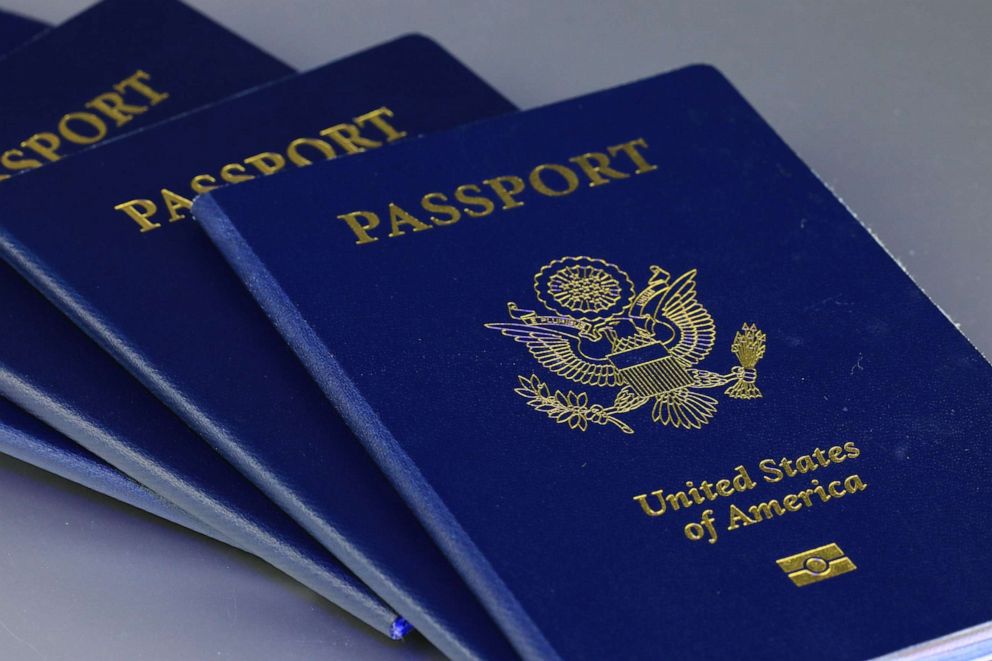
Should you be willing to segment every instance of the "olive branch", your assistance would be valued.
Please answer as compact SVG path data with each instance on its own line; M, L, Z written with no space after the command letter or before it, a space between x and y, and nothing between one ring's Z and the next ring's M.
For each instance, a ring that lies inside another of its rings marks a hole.
M545 413L548 417L559 423L566 424L572 429L586 431L590 423L600 425L614 424L625 433L633 434L634 430L613 414L620 412L616 407L608 407L598 404L589 405L587 393L576 393L570 390L566 394L557 389L552 395L549 387L534 374L529 377L518 376L520 386L513 391L527 399L528 406Z

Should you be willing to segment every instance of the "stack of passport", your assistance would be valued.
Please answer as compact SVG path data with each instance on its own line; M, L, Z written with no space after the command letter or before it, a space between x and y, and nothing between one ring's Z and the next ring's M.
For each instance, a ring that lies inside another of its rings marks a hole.
M427 37L407 36L301 74L175 0L105 0L56 28L1 14L0 281L0 450L260 557L393 640L419 632L452 659L768 658L852 659L986 654L992 610L992 457L992 368L871 235L714 68L697 65L524 113Z

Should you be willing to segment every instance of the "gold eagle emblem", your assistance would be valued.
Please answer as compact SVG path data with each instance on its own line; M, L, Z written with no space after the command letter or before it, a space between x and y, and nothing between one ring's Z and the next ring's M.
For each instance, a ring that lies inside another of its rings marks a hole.
M571 428L585 431L590 424L614 425L627 434L635 431L618 416L652 403L651 418L662 425L697 430L710 421L716 411L718 400L699 390L730 385L723 393L736 399L754 399L763 396L756 384L756 364L764 356L766 335L753 324L744 324L729 347L740 363L724 375L695 367L708 356L715 344L716 330L712 316L697 299L695 268L674 279L661 267L652 266L648 284L639 292L626 272L603 259L581 256L559 258L542 267L534 277L534 291L548 314L522 309L512 302L507 304L511 323L484 324L523 344L542 367L556 375L585 386L619 388L612 405L591 404L587 392L552 390L536 375L518 377L519 387L514 390L534 409Z

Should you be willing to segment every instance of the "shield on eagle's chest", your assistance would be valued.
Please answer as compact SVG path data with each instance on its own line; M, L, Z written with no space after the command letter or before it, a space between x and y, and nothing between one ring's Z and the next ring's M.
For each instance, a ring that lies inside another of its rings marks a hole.
M670 354L668 350L661 342L653 341L648 344L617 350L607 356L617 370L622 384L630 387L640 396L651 397L689 386L693 382L683 362Z

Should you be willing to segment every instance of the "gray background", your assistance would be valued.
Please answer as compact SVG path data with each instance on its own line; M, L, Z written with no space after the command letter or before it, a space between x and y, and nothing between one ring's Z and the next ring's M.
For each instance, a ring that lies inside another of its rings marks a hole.
M718 65L781 134L869 225L923 287L986 355L992 355L992 301L986 289L992 281L992 235L988 218L992 203L992 3L947 1L799 2L527 2L250 0L193 0L192 4L296 67L307 69L411 30L430 34L523 108L622 83L697 61ZM9 459L0 459L0 659L223 659L408 658L431 654L422 642L390 644L256 560ZM2 6L52 22L61 21L91 3L81 0L0 0Z

